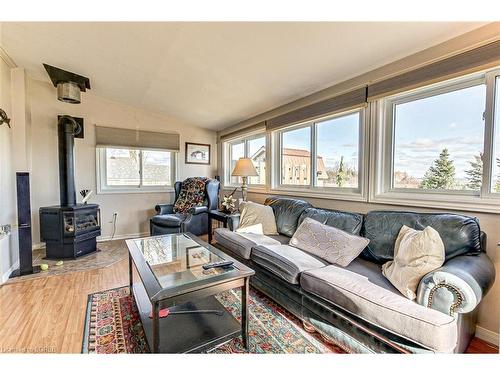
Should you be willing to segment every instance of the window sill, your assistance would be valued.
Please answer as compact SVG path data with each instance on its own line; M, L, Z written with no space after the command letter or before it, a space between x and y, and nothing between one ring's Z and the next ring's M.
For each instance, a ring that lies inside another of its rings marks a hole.
M281 195L292 196L305 197L325 199L342 200L348 201L367 202L366 198L362 193L358 192L351 192L329 191L325 189L315 189L301 188L303 189L279 187L268 190L270 194L276 194Z
M171 193L175 192L175 191L173 187L164 187L166 188L158 189L98 189L97 194L95 195L126 194L142 194L165 193Z
M361 193L342 193L322 190L316 189L317 190L307 189L296 189L274 188L250 186L248 189L249 194L275 195L292 196L310 198L332 199L350 201L367 202L366 197L363 197ZM235 186L223 186L221 190L228 191L232 191Z
M268 188L264 185L248 185L248 192L259 192L257 191L263 192L267 192ZM241 193L241 184L239 185L225 185L221 187L221 190L232 191L236 188L236 192L240 191Z
M494 213L496 214L500 213L500 199L496 198L474 196L459 194L444 194L420 193L417 199L415 193L393 192L388 192L375 195L369 199L370 203L394 205L402 206L417 207L433 209L443 209L456 211Z

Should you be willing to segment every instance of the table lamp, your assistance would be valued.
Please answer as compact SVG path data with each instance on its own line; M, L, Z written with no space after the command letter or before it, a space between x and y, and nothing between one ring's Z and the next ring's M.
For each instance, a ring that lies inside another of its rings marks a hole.
M241 185L243 201L247 201L247 178L250 176L258 176L258 174L251 159L249 158L240 158L237 162L230 176L237 176L242 178L242 185Z

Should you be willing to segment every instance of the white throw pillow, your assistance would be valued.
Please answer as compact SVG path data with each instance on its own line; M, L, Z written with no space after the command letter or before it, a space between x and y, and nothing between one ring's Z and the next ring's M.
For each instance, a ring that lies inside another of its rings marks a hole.
M289 245L295 247L312 254L330 263L334 263L344 267L348 266L363 250L369 244L369 239L354 235L337 228L323 224L311 218L305 218L291 239Z
M428 273L442 266L445 259L445 252L444 245L439 234L436 230L429 226L422 230L416 230L403 225L396 240L394 250L394 260L385 263L382 267L382 273L403 295L412 300L416 299L416 293L420 280Z
M273 209L269 206L264 205L252 202L240 202L240 209L241 211L239 228L247 228L258 224L262 224L263 233L266 235L277 235L278 233L274 214Z

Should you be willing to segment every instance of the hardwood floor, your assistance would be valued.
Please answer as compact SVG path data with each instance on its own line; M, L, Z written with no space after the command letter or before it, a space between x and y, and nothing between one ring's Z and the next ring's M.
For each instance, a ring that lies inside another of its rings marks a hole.
M81 349L85 312L88 294L128 284L128 260L126 259L105 268L97 269L41 278L5 285L0 288L0 352L47 352L80 353Z
M40 353L81 353L81 348L85 314L88 294L99 291L122 286L128 284L128 259L124 259L107 267L33 279L10 284L6 284L0 287L0 353L13 352ZM498 348L479 339L474 339L468 349L469 353L498 353Z

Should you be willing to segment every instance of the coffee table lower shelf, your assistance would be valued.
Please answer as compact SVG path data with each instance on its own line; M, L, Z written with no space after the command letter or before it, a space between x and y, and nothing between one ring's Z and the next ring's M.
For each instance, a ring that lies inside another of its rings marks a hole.
M159 326L159 353L194 353L205 352L241 335L242 329L240 324L214 296L206 298L180 305L170 308L170 311L181 310L219 310L223 312L222 316L214 314L194 314L171 315L160 319ZM153 307L142 284L138 282L133 284L133 292L149 347L153 348L152 320L148 317Z

